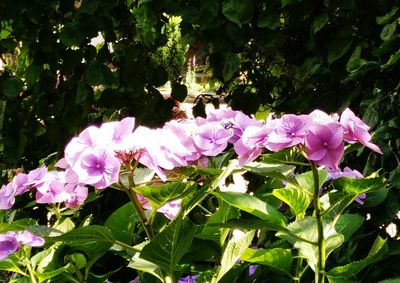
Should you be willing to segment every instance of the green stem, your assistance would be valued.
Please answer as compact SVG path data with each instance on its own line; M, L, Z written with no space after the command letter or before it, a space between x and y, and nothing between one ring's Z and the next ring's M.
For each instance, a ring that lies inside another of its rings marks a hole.
M300 283L301 277L302 276L301 272L300 268L301 269L303 262L303 258L298 258L296 264L296 271L294 279L294 282Z
M325 277L324 273L326 256L324 233L323 232L322 212L321 205L319 195L319 191L320 189L318 171L315 163L310 161L313 175L314 185L313 202L314 206L314 210L317 224L318 240L317 239L318 247L318 260L315 272L315 283L324 283Z
M138 214L144 229L149 240L151 240L153 236L152 230L150 226L148 225L147 218L144 212L144 210L133 189L128 189L126 191Z
M26 266L28 271L31 282L32 283L37 283L36 279L34 275L32 267L30 262L26 262Z

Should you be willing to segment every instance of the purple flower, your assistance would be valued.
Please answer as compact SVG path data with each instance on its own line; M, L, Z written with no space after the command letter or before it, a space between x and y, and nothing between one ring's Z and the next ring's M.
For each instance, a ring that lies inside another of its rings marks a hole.
M15 202L15 189L12 183L13 182L11 182L6 185L3 185L0 190L0 209L5 210L12 208Z
M261 154L264 147L265 141L268 135L272 130L265 126L261 127L253 126L248 126L244 131L241 137L234 145L234 151L238 154L239 160L239 165L242 166L254 160Z
M15 236L17 241L21 244L26 245L28 245L32 247L38 247L43 246L45 242L43 238L35 235L30 232L25 230L26 231L21 231L15 232Z
M344 153L343 136L343 131L340 124L336 123L329 123L325 125L315 125L310 128L305 138L306 152L309 160L315 161L317 164L326 166L329 170L337 170L341 159Z
M5 234L0 234L0 261L6 258L10 255L18 250L20 245L28 245L32 247L44 246L44 239L33 234L28 231L21 231L13 232L15 231L10 231Z
M211 122L201 126L200 125L198 134L194 137L194 141L199 150L200 153L206 156L215 156L222 152L226 148L228 144L229 139L232 137L233 133L222 126L216 122Z
M118 182L118 177L120 169L120 163L118 159L114 156L114 152L107 150L103 148L97 148L93 149L88 149L83 152L82 153L79 160L71 169L79 176L79 183L88 184L93 186L99 189L105 188L114 183Z
M285 148L291 147L295 145L304 143L304 138L309 128L313 123L312 118L307 115L298 115L288 114L283 116L275 122L275 130L269 134L266 143L266 147L270 150L275 152Z
M0 234L0 260L2 260L6 258L10 255L15 252L19 249L19 244L15 237L11 236L13 235L5 234Z
M197 278L200 276L197 275L193 275L195 276L189 276L183 277L178 280L178 283L195 283L197 282Z
M368 131L370 127L366 124L359 118L347 107L343 112L340 118L340 122L343 128L344 132L344 140L349 143L359 142L365 146L378 153L382 154L382 151L376 145L371 142L371 136Z

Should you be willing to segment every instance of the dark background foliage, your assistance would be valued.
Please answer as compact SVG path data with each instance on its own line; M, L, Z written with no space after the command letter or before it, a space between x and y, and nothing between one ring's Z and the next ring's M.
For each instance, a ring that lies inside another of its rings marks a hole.
M1 58L6 67L0 74L0 169L20 167L30 169L38 165L38 161L54 152L61 152L66 142L88 124L115 119L130 115L137 117L137 123L157 126L172 118L173 99L165 100L157 88L171 80L173 97L182 100L187 94L187 88L181 84L184 71L182 50L166 57L157 53L162 47L175 48L168 45L168 35L166 31L170 16L180 16L182 40L205 58L204 63L221 85L217 92L234 108L250 114L262 110L280 112L305 113L317 108L330 112L341 111L348 106L368 123L375 132L374 139L384 152L383 157L358 148L349 154L345 164L369 174L379 169L390 181L388 189L372 198L373 205L383 202L371 211L367 203L363 210L373 215L367 232L397 221L396 213L400 210L400 99L398 91L400 84L400 13L398 1L382 0L303 0L224 0L81 0L22 0L18 1L4 0L0 2L0 50ZM106 41L97 47L89 44L100 32ZM197 112L201 113L202 104L197 104ZM385 268L377 266L381 271L385 272Z

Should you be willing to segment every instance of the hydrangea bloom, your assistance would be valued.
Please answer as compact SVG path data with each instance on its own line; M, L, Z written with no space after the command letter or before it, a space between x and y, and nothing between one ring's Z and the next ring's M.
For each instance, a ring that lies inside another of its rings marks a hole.
M2 260L6 258L10 255L17 251L19 248L19 244L15 237L7 233L8 234L0 234L0 260Z
M15 231L10 231L4 234L0 234L0 261L6 258L10 255L15 252L19 249L20 245L27 245L33 247L37 247L45 245L44 239L33 234L28 231L21 231L13 232Z
M304 138L309 128L313 122L311 117L307 115L295 115L289 114L283 116L275 122L275 129L268 136L266 143L267 148L273 151L278 151L295 145L304 143Z
M199 150L200 153L206 156L215 156L221 153L227 146L229 141L233 134L232 132L224 128L223 126L216 122L210 122L200 126L199 131L195 137L194 136L194 141Z
M181 199L177 199L167 203L161 207L157 209L157 211L163 214L167 218L171 220L179 213L181 206ZM150 205L150 204L146 198L139 194L137 194L137 197L143 208L148 209L152 209Z
M183 277L178 280L178 283L195 283L197 282L197 278L200 276L197 275L192 275L194 276L189 276Z
M359 142L374 151L378 153L382 154L382 151L376 145L371 142L371 136L368 131L369 130L369 126L363 122L360 118L356 117L354 113L350 109L346 108L341 115L340 122L343 128L344 132L344 140L349 143Z
M343 135L343 131L340 124L336 123L329 123L325 125L318 124L311 127L305 137L306 152L309 160L315 161L317 164L326 166L328 168L333 170L337 170L340 161L344 153Z

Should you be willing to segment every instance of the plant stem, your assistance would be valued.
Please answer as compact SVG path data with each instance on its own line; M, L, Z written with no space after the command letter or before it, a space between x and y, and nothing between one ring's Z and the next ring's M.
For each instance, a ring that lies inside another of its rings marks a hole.
M317 238L318 248L318 260L317 265L315 271L315 283L324 283L325 276L324 274L326 254L325 245L325 241L324 237L321 210L321 205L319 197L319 191L320 189L318 172L317 168L314 162L310 162L313 175L314 185L314 189L313 198L314 210L317 224L318 240Z
M37 283L36 279L34 275L32 267L30 262L27 262L26 265L29 275L30 279L32 283Z
M144 212L144 210L133 189L129 189L126 191L137 212L138 214L144 229L149 240L151 240L153 236L153 234L150 227L147 222L147 218Z

